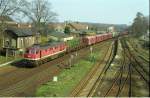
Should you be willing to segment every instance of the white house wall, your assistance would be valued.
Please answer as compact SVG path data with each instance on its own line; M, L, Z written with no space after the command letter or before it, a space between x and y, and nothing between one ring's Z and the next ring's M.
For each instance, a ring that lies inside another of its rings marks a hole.
M35 42L35 37L31 37L33 36L29 37L19 37L17 40L17 47L18 49L23 48L29 47L30 46L34 44Z

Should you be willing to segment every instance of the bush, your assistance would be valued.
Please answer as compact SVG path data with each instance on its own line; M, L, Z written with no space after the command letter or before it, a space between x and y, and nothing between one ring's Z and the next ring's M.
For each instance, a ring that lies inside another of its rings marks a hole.
M80 40L78 39L74 39L67 42L67 44L68 46L73 48L74 47L78 46L80 44Z
M48 41L46 36L41 36L41 43L46 43Z

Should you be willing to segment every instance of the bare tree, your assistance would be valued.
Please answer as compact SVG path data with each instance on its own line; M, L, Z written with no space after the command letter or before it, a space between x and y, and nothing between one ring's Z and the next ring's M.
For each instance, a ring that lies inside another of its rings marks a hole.
M52 11L51 4L51 3L47 1L49 0L32 0L31 2L27 2L26 0L26 6L21 9L21 11L29 18L29 22L30 20L33 24L33 26L36 31L37 32L42 33L43 25L45 26L47 23L55 21L56 19L57 14Z
M0 0L0 36L1 34L0 39L0 48L2 46L3 34L5 29L7 25L6 22L5 17L9 16L14 15L15 12L19 11L21 5L22 7L24 5L23 2L24 4L23 0Z

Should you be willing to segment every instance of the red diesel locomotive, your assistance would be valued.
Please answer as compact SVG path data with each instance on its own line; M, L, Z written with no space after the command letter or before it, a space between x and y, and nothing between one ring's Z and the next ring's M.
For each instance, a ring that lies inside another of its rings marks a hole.
M26 53L24 54L24 58L29 61L35 64L39 63L43 63L39 61L42 60L48 57L51 57L58 54L64 53L66 50L66 44L62 42L54 42L52 43L48 43L44 45L33 45L33 46L26 49Z

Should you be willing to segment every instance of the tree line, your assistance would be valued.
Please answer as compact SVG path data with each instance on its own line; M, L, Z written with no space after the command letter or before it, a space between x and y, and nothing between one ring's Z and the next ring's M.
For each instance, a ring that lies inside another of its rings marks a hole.
M144 34L146 34L149 29L149 17L148 16L144 16L142 13L138 12L136 15L136 17L134 19L132 24L129 28L130 33L133 35L138 37Z

